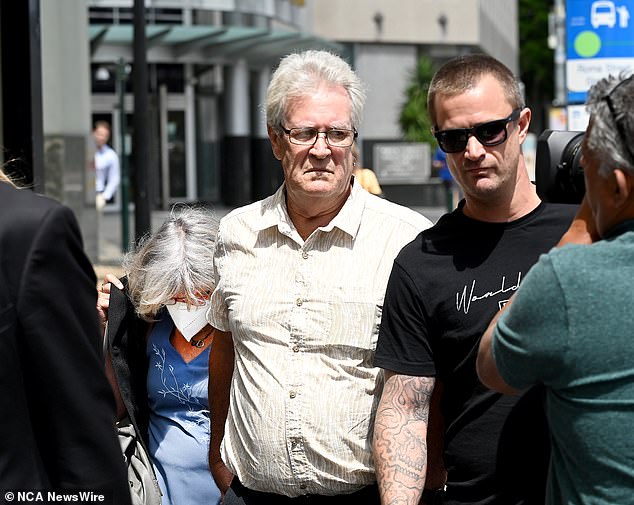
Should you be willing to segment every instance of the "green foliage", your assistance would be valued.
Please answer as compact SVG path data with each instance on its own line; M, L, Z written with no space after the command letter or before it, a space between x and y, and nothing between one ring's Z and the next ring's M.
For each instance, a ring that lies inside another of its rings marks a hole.
M553 0L519 0L519 32L520 54L520 76L526 87L527 102L537 104L552 101L554 92L554 60L553 50L548 47L548 16L553 6Z
M433 65L429 59L423 56L419 60L415 68L410 74L409 83L406 92L406 100L402 106L399 118L399 122L405 139L412 142L425 142L435 145L435 139L430 131L432 126L427 113L427 95L430 82L434 73Z
M536 112L542 110L544 105L552 102L554 95L554 59L553 50L548 47L548 16L553 6L553 0L519 0L519 37L520 59L520 77L525 85L527 105L533 109L535 127L540 127ZM400 112L399 121L404 138L409 141L418 142L427 142L435 146L435 140L431 132L431 123L428 117L426 104L428 87L434 72L433 64L424 56L419 59L416 67L411 73L405 99Z

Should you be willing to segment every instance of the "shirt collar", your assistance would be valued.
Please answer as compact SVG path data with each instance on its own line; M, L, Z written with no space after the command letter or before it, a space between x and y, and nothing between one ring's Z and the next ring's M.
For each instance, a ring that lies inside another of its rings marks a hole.
M358 182L354 180L350 195L342 208L329 224L320 228L325 232L331 232L335 227L354 238L355 238L361 223L361 218L365 207L367 194L361 188ZM285 183L283 183L273 195L263 201L261 215L259 221L253 225L258 232L276 225L282 234L288 234L295 228L287 212L285 192Z

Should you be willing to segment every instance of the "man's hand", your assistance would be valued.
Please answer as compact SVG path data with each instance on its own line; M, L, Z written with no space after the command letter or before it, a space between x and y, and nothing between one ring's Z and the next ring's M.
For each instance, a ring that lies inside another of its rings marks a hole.
M221 493L223 497L229 489L234 476L226 466L222 460L218 460L210 465L210 468L213 478Z
M106 204L106 200L102 193L98 193L96 196L95 200L95 204L97 211L102 211Z
M559 247L569 243L582 244L590 244L600 239L595 223L589 203L586 196L584 196L576 215L568 230L564 234L556 246Z

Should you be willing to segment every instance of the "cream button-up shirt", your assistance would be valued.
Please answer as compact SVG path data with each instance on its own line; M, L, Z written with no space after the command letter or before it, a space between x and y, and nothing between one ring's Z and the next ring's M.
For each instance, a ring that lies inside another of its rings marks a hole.
M250 489L295 497L305 494L335 495L349 493L375 481L371 452L373 418L382 388L382 374L372 366L385 290L394 259L401 248L432 223L419 213L368 194L355 182L347 202L329 225L319 228L304 242L286 212L284 185L271 197L231 212L221 220L214 263L217 282L207 319L215 328L232 333L235 350L235 366L221 456L229 468Z

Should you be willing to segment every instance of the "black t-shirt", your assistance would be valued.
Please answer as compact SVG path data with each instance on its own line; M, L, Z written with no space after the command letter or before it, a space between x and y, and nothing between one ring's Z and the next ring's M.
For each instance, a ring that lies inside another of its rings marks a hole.
M462 207L442 217L434 227L424 231L401 251L395 261L386 292L379 338L374 365L405 375L437 377L444 385L442 408L445 420L445 463L448 473L446 504L524 504L543 503L549 446L546 422L543 411L543 391L534 389L519 397L504 396L488 390L478 379L475 367L479 341L492 318L514 293L530 268L540 256L556 244L570 224L576 211L576 206L542 203L528 215L509 223L487 223L468 218L462 212Z

